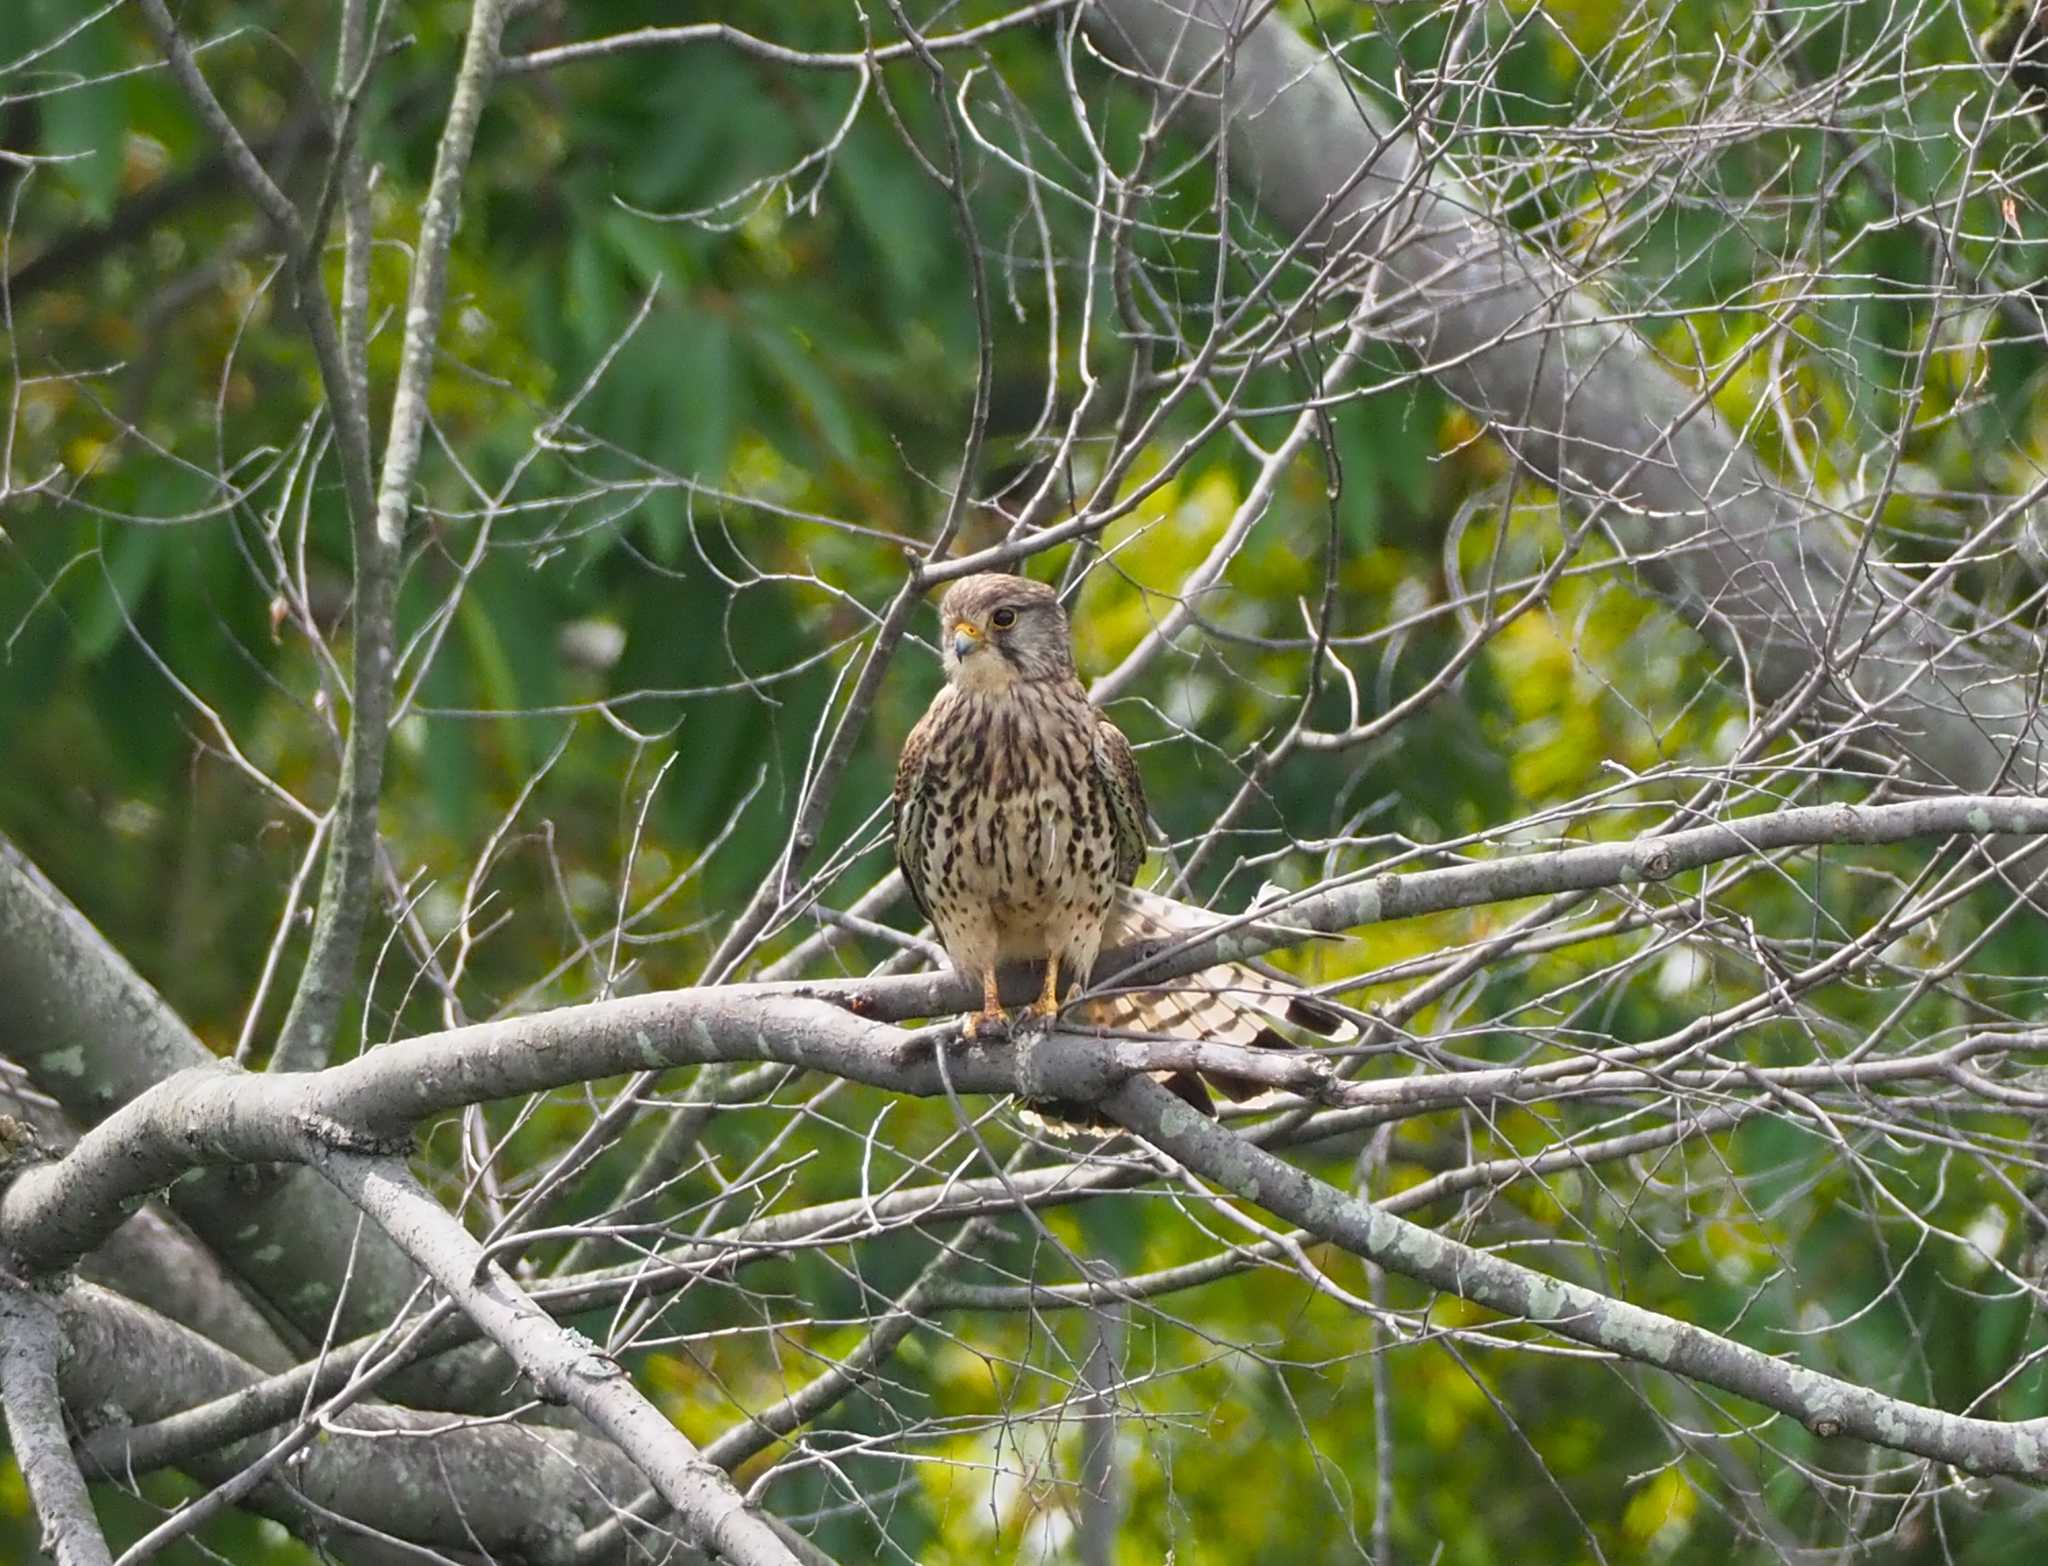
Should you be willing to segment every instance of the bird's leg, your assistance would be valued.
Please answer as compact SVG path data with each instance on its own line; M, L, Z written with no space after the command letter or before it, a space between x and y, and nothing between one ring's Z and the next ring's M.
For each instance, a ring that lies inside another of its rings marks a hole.
M1060 1008L1058 993L1058 983L1061 961L1059 953L1053 953L1047 958L1044 982L1040 995L1030 1008L1031 1014L1041 1018L1049 1019L1057 1015Z
M1007 1026L1008 1019L1001 1005L996 965L992 962L983 972L983 1002L981 1011L967 1016L963 1026L963 1038L972 1041L983 1027L992 1027L999 1035Z

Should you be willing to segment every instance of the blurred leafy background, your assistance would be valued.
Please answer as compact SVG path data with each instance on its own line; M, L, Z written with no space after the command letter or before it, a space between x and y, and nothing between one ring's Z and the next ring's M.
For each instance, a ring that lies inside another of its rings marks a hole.
M690 982L781 844L816 731L913 546L933 536L959 463L979 350L973 275L952 201L905 142L942 158L942 108L917 62L890 65L828 159L855 83L706 45L628 53L501 81L468 179L400 613L409 644L382 829L416 917L442 939L490 833L533 787L486 880L495 929L468 960L468 1014ZM128 11L28 0L1 9L0 142L63 162L0 166L6 234L11 482L52 481L0 514L0 824L216 1049L234 1047L307 831L222 754L224 737L301 800L325 803L337 755L325 651L273 613L270 550L300 548L323 632L345 639L350 548L312 362L269 244ZM1460 36L1489 67L1444 89L1481 183L1530 239L1575 259L1701 385L1790 310L1790 364L1731 375L1715 397L1781 469L1836 495L1892 440L1917 498L1881 518L1896 554L1941 559L1984 506L2033 484L2042 437L2041 353L1981 308L1943 308L1957 260L1893 214L1967 187L1954 250L1976 272L2023 286L2041 233L2026 121L1993 127L1966 172L1948 127L1989 100L1967 38L1989 6L1671 5L1284 7L1338 37L1365 81L1425 80ZM1772 1559L1754 1516L1812 1543L1865 1538L1845 1559L2009 1561L2039 1529L2031 1497L1913 1509L1910 1476L1875 1465L1867 1513L1815 1495L1797 1471L1824 1443L1775 1423L1716 1448L1671 1434L1749 1417L1626 1367L1427 1338L1383 1344L1396 1559L1446 1562ZM1230 570L1214 628L1120 701L1168 837L1190 848L1238 791L1250 751L1291 717L1310 673L1300 627L1327 587L1369 715L1421 686L1462 641L1459 594L1541 568L1566 524L1394 344L1381 345ZM1944 1406L2042 1413L2039 1373L2001 1374L2042 1340L2029 1304L1984 1282L1982 1257L1904 1225L1808 1131L1768 1119L1648 1165L1552 1179L1427 1215L1681 1317ZM1543 607L1495 636L1461 681L1380 743L1291 759L1202 869L1199 889L1237 907L1267 875L1295 884L1606 794L1571 830L1619 836L1657 819L1741 738L1741 697L1700 642L1595 550ZM1253 1271L1129 1324L1123 1561L1355 1560L1371 1530L1374 1370L1363 1320L1285 1271ZM846 1437L888 1429L922 1461L847 1456L875 1499L818 1525L840 1559L1063 1559L1069 1524L1054 1483L1080 1438L1058 1402L1089 1323L991 1312L906 1348L882 1411L848 1412ZM1207 334L1217 266L1213 169L1173 143L1146 195L1130 318L1088 274L1088 209L974 150L968 191L992 329L991 481L1033 473L1043 408L1071 408L1081 378L1141 375ZM1476 1058L1515 1058L1523 1025L1655 1039L1765 981L1639 930L1508 965L1415 1019ZM1084 675L1114 668L1247 493L1256 463L1191 404L1160 427L1135 473L1171 475L1106 537L1075 612ZM831 1353L854 1340L869 1289L901 1287L920 1255L836 1265L800 1258L664 1318L705 1345L646 1357L640 1373L694 1437L785 1384L753 1293L808 1302L789 1339ZM372 409L389 396L413 230L467 7L398 4L364 124L377 222ZM323 166L331 8L188 0L178 16L228 111L303 199ZM973 101L989 136L1081 190L1087 162L1050 22L990 41ZM885 868L880 815L897 746L939 679L915 646L893 672L825 833L843 903ZM1373 1155L1393 1191L1466 1161L1550 1146L1580 1109L1417 1120L1375 1155L1357 1141L1300 1155L1331 1179ZM2006 1170L1909 1143L1884 1166L1910 1210L2011 1253L2022 1229ZM1917 867L1904 851L1804 864L1726 893L1758 927L1789 939ZM1112 1202L1049 1214L1053 1236L1138 1271L1206 1255L1214 1241L1171 1203ZM1716 61L1791 36L1767 79L1790 100L1860 64L1830 121L1742 127ZM1316 971L1367 975L1499 929L1518 909L1375 926ZM851 6L663 6L660 22L719 19L796 49L860 49ZM2035 932L2011 925L1920 1012L2002 1013L2042 964ZM892 1176L952 1145L950 1112L849 1087L833 1103L840 1127L887 1123ZM352 1017L366 1043L440 1026L438 1000L394 950ZM514 51L645 25L650 7L595 0L538 7L511 32ZM1472 1311L1319 1253L1330 1279L1444 1329L1479 1325ZM848 1190L863 1139L805 1129L790 1201ZM1299 355L1249 376L1244 427L1270 440L1317 370ZM1078 53L1093 134L1128 157L1147 107ZM1819 1001L1845 1037L1883 1017L1909 982L1894 974ZM711 1156L742 1168L783 1128L770 1110L719 1117ZM1986 616L2029 599L2036 566L2012 551L1972 573ZM228 1520L207 1537L228 1560L306 1559L271 1525ZM1239 199L1223 293L1234 299L1276 247ZM579 1096L529 1122L514 1151L536 1166L588 1121ZM1997 911L1969 903L1920 940L1926 965L1973 947ZM13 1470L0 1483L16 1559L34 1547ZM801 1470L771 1494L793 1512L836 1502ZM1051 1263L1021 1228L997 1263L1020 1277ZM965 544L998 538L1004 519L979 507ZM603 938L623 908L637 916L617 961ZM1341 727L1344 691L1326 683L1314 711ZM2022 1121L1976 1128L2018 1149ZM1570 992L1607 973L1591 1015Z

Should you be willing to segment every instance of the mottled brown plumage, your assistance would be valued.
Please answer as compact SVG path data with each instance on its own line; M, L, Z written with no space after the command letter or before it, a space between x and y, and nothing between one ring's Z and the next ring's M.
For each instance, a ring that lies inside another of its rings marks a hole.
M1130 886L1145 859L1146 811L1142 782L1127 737L1091 706L1074 670L1066 618L1052 589L1020 577L990 574L964 578L946 591L939 609L947 682L905 743L894 787L896 853L908 885L961 972L982 986L983 1008L967 1019L967 1032L1005 1020L997 993L997 968L1005 961L1044 963L1044 982L1032 1012L1048 1018L1060 1009L1062 988L1085 985L1100 950L1132 939L1183 935L1218 919ZM1240 965L1222 965L1168 991L1148 990L1090 1002L1088 1020L1106 1026L1239 1043L1284 1044L1269 1022L1282 1018L1324 1033L1342 1029L1340 1020L1281 978ZM1208 1105L1199 1083L1174 1081L1184 1098ZM1240 1084L1224 1083L1232 1097L1247 1097Z
M1127 739L1092 708L1074 672L1065 617L1053 590L1024 578L986 575L963 579L946 593L940 611L948 682L904 746L895 789L897 852L909 885L956 963L984 986L984 1004L968 1029L1002 1019L995 988L998 965L1007 959L1045 962L1045 982L1035 1011L1048 1016L1058 1009L1060 976L1084 982L1094 963L1117 886L1133 878L1145 855L1143 790Z

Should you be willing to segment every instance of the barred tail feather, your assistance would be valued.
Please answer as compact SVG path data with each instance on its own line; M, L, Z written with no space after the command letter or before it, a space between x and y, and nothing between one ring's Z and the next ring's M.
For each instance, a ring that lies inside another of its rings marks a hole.
M1291 1047L1294 1041L1277 1029L1297 1028L1337 1044L1357 1037L1357 1029L1338 1009L1324 1002L1290 976L1264 963L1235 962L1215 965L1162 988L1106 997L1097 1004L1112 1011L1099 1019L1106 1025L1264 1047ZM1198 935L1229 922L1226 916L1136 888L1122 887L1105 925L1102 945L1106 951L1138 941L1175 941ZM1306 938L1315 934L1256 919L1248 927Z
M1268 1048L1298 1048L1293 1032L1305 1032L1335 1043L1357 1037L1357 1028L1335 1008L1327 1005L1286 974L1264 964L1226 962L1161 987L1109 994L1087 1003L1087 1020L1103 1028ZM1156 894L1122 886L1104 928L1104 950L1140 941L1174 941L1224 925L1228 917ZM1270 1091L1265 1084L1224 1074L1163 1073L1164 1084L1197 1109L1214 1112L1205 1082L1234 1102L1251 1103ZM1254 926L1304 938L1328 938L1261 919ZM1099 1116L1077 1124L1101 1126ZM1051 1125L1050 1115L1033 1117Z
M1221 963L1158 987L1109 993L1086 1003L1084 1016L1100 1028L1268 1048L1299 1048L1294 1032L1305 1032L1337 1044L1358 1036L1353 1022L1281 971L1261 962ZM1102 949L1107 951L1138 942L1174 942L1229 923L1229 916L1122 885L1104 927ZM1158 1079L1193 1108L1214 1114L1210 1087L1237 1103L1253 1103L1271 1090L1264 1083L1220 1073L1161 1072ZM1022 1119L1056 1134L1114 1131L1118 1127L1089 1106L1058 1101L1024 1101L1018 1105ZM1281 922L1258 919L1249 927L1298 939L1332 939L1322 933L1294 929Z

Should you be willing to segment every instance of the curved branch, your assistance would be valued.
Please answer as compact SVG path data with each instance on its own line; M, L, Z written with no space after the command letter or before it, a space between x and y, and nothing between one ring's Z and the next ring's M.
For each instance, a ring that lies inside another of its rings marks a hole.
M0 1053L21 1063L37 1087L57 1101L75 1125L89 1126L180 1072L216 1069L218 1062L153 989L40 871L0 837L0 996ZM308 1171L291 1170L253 1194L235 1177L211 1170L170 1186L169 1205L241 1280L300 1335L299 1349L318 1341L335 1311L347 1336L374 1331L402 1307L418 1282L412 1265L380 1234L360 1233L354 1213L326 1183ZM415 1396L430 1391L414 1382Z
M1156 1172L1143 1164L1087 1162L887 1191L751 1220L625 1263L552 1280L530 1291L536 1303L558 1318L741 1274L751 1266L786 1260L793 1249L847 1245L956 1221L1086 1201L1147 1182ZM374 1356L389 1353L399 1363L436 1355L477 1338L475 1325L443 1305L394 1344L388 1328L333 1347L312 1361L145 1424L111 1427L89 1437L83 1452L89 1463L111 1472L144 1473L266 1430L351 1381ZM1740 1084L1758 1094L1951 1078L1980 1053L2040 1045L2042 1041L1980 1036L1916 1058L1744 1071L1601 1072L1593 1081L1569 1084L1574 1094L1691 1091L1720 1094ZM1729 1101L1663 1127L1455 1168L1383 1199L1384 1210L1405 1214L1477 1187L1500 1189L1522 1179L1634 1156L1727 1128L1767 1108L1767 1096ZM1281 1253L1263 1241L1199 1261L1115 1280L997 1286L934 1280L920 1299L932 1309L1014 1310L1129 1302L1196 1287ZM1442 1108L1557 1095L1558 1083L1540 1073L1505 1069L1416 1082L1413 1092L1402 1079L1358 1085L1358 1093L1374 1103L1373 1121ZM1364 1122L1354 1110L1309 1120L1284 1137L1290 1145L1355 1132ZM395 1367L379 1363L365 1374L371 1386ZM1272 1146L1270 1124L1248 1133Z
M973 1003L955 976L801 985L711 987L637 996L426 1034L306 1077L252 1077L221 1068L184 1072L107 1118L60 1163L27 1171L0 1198L0 1236L31 1268L64 1265L99 1242L133 1199L205 1164L301 1160L311 1137L378 1142L404 1138L424 1119L473 1104L631 1072L741 1061L773 1061L923 1097L956 1091L1095 1101L1132 1073L1178 1068L1246 1074L1271 1082L1330 1092L1321 1058L1181 1040L1153 1041L1065 1033L1026 1033L1013 1043L955 1043L952 1027L911 1032L876 1019L958 1012ZM1117 977L1145 974L1145 982L1289 943L1291 929L1325 929L1552 891L1637 883L1733 856L1803 843L1876 843L1935 835L2038 835L2048 831L2048 801L1993 796L1927 800L1882 807L1811 806L1658 837L1399 876L1378 876L1310 896L1285 909L1286 928L1250 919L1164 956L1149 952Z
M2048 1417L2011 1423L1948 1414L1793 1364L1714 1333L1514 1263L1455 1241L1329 1186L1201 1116L1149 1078L1132 1078L1104 1106L1123 1124L1203 1179L1389 1270L1584 1344L1726 1390L1793 1417L1821 1437L1847 1436L1946 1462L1973 1473L2048 1479Z
M1713 393L1748 360L1741 355L1698 390L1682 384L1564 270L1528 245L1408 130L1391 128L1331 53L1304 40L1272 7L1231 0L1098 0L1083 15L1096 41L1169 95L1176 113L1228 141L1230 180L1333 278L1357 277L1412 337L1426 369L1568 502L1596 515L1655 594L1751 670L1759 694L1797 706L1831 688L1847 711L1882 724L1924 775L1979 790L2014 775L2030 788L2043 763L2023 678L1942 623L1947 606L1931 580L1915 582L1845 543L1823 505L1789 493L1713 406Z
M320 1169L383 1230L392 1235L455 1304L513 1360L546 1402L571 1405L645 1472L665 1501L687 1521L693 1540L735 1566L783 1566L796 1560L775 1530L745 1501L722 1470L707 1460L635 1386L623 1368L579 1334L559 1324L533 1304L460 1223L423 1190L399 1161L336 1150L317 1155Z
M743 1223L714 1236L686 1243L653 1257L550 1282L530 1291L535 1301L558 1318L616 1304L627 1296L652 1296L705 1279L735 1276L749 1266L785 1258L795 1247L847 1244L947 1222L1074 1202L1136 1184L1151 1172L1143 1168L1062 1166L999 1177L965 1179L826 1203ZM146 1472L269 1428L288 1418L311 1398L324 1397L350 1379L370 1356L388 1348L401 1355L429 1356L477 1338L476 1325L442 1306L440 1320L414 1324L405 1344L393 1347L388 1329L336 1346L321 1358L140 1425L97 1432L85 1443L88 1458L108 1471Z
M63 1342L57 1311L47 1298L11 1279L0 1278L0 1403L4 1403L8 1438L43 1531L44 1547L60 1566L110 1566L112 1557L97 1522L86 1485L66 1435L57 1372Z
M1212 963L1253 956L1290 944L1289 930L1333 933L1362 925L1555 893L1641 886L1728 859L1796 847L1887 844L1934 837L2027 838L2048 835L2048 801L2003 795L1951 795L1876 806L1842 804L1798 807L1657 835L1402 874L1365 872L1260 907L1257 913L1218 923L1218 933L1172 948L1171 963L1136 953L1111 970L1120 983L1193 972Z
M445 295L448 257L457 225L462 187L496 62L509 0L476 0L421 219L384 457L373 512L356 530L356 578L349 729L333 807L336 817L322 876L307 959L271 1058L271 1069L290 1072L317 1068L329 1058L340 1013L352 981L376 877L377 816L395 681L395 622L400 548L422 449L429 387Z
M523 1424L451 1421L446 1415L360 1403L342 1419L329 1419L296 1455L287 1484L275 1477L244 1499L252 1509L304 1530L326 1531L306 1500L420 1545L454 1551L482 1550L550 1566L569 1566L572 1540L635 1494L640 1482L632 1465L607 1443L577 1432ZM223 1398L260 1380L256 1367L123 1297L89 1285L74 1285L55 1300L67 1346L59 1377L67 1406L93 1418L117 1421L86 1436L80 1454L94 1473L125 1480L139 1472L123 1463L119 1421L154 1423L193 1403ZM281 1435L265 1424L260 1442L232 1437L181 1453L178 1465L209 1484L231 1483ZM294 1402L285 1418L302 1412Z

